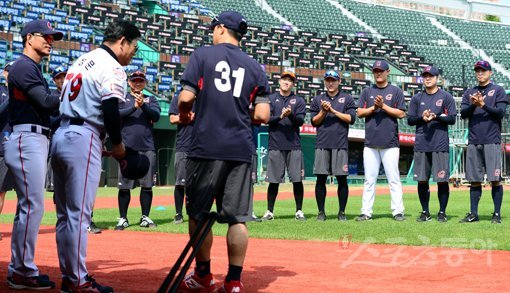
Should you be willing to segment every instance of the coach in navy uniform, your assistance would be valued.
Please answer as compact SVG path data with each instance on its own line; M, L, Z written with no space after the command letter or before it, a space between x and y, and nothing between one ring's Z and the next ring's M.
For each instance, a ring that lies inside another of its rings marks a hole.
M294 95L292 89L296 80L296 75L292 72L282 72L279 82L280 87L277 92L269 96L271 105L271 117L269 121L269 138L268 147L269 151L267 167L267 173L266 180L269 184L267 194L268 203L266 212L261 220L272 220L274 207L279 188L279 184L285 182L285 168L293 185L293 189L296 206L295 220L306 220L302 210L304 191L302 182L304 175L304 166L299 127L304 124L304 118L306 114L306 103L302 97Z
M468 128L469 134L466 161L466 178L470 183L470 196L471 210L460 222L464 223L475 222L479 221L478 214L478 204L481 197L482 190L481 183L484 179L484 171L487 176L487 180L491 182L492 190L491 192L494 204L494 211L492 219L492 223L496 224L501 223L501 216L500 212L503 198L503 188L501 184L501 174L502 158L501 139L502 121L504 117L508 103L505 90L501 86L491 83L492 69L490 63L484 60L476 62L474 68L478 85L464 93L461 105L461 117L469 120Z
M440 222L447 222L446 209L449 197L449 186L448 184L450 175L449 160L449 148L448 125L453 125L457 114L455 106L455 102L452 95L441 89L437 85L439 70L433 66L428 66L423 70L422 74L424 81L425 91L419 93L412 97L409 105L408 118L408 124L412 126L416 126L416 132L414 148L414 172L413 179L418 182L418 194L422 208L422 212L417 219L418 222L424 222L432 220L429 210L430 191L429 184L429 180L431 173L438 187L439 211L436 219Z
M346 221L345 209L347 204L349 190L347 181L348 169L348 135L349 125L354 124L356 117L356 106L352 96L339 92L340 76L335 70L328 70L324 76L324 84L327 92L315 97L311 104L310 109L312 120L312 124L317 127L317 136L315 150L314 172L317 176L315 191L316 200L319 212L317 218L318 221L326 221L325 207L326 191L326 183L328 175L334 175L338 182L337 194L339 202L339 211L337 217L338 221Z
M145 95L143 92L147 82L145 73L140 71L136 71L130 74L128 82L130 87L130 91L126 96L126 102L119 104L119 112L122 119L122 138L125 145L148 157L151 165L146 175L138 180L130 180L123 177L119 170L118 195L120 218L114 230L122 230L130 225L126 216L131 197L130 190L136 187L138 181L141 188L140 195L140 202L142 213L139 223L140 227L153 228L157 226L149 217L153 196L152 188L155 184L156 179L155 174L155 149L153 135L153 124L159 120L161 110L156 97L149 95Z

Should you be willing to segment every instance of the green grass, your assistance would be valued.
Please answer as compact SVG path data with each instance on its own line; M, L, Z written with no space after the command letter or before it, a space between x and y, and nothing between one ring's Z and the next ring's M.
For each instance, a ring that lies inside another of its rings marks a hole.
M447 212L450 221L442 224L435 220L438 204L436 192L431 195L431 210L434 215L432 222L419 223L415 220L421 210L417 194L404 194L407 221L397 222L392 219L390 209L390 195L378 196L375 202L373 220L369 222L357 222L353 220L360 212L361 196L350 196L347 211L348 222L337 222L336 217L338 210L338 202L336 196L328 196L326 205L327 222L316 222L317 207L314 199L304 199L304 212L308 219L305 223L294 220L294 200L277 200L275 208L275 221L248 224L251 238L261 238L310 240L338 242L347 237L354 242L387 243L395 243L407 245L422 245L487 249L510 250L510 242L508 235L510 220L505 212L510 203L507 196L503 204L503 225L494 225L490 223L493 206L489 188L484 189L479 208L481 222L465 224L457 223L469 209L469 195L467 191L458 191L452 188ZM148 232L187 233L187 225L175 225L171 223L174 213L174 207L166 206L164 211L159 207L152 207L151 218L158 224L158 228ZM118 209L98 209L94 211L94 221L101 228L113 229L117 221ZM149 231L137 226L140 215L140 207L129 209L128 217L132 225L128 230L141 231ZM114 197L118 191L114 188L100 188L98 197ZM266 209L266 201L255 201L254 208L256 215L261 216ZM54 225L56 221L55 212L47 212L43 219L43 225ZM171 196L174 192L172 188L155 188L155 195ZM213 229L215 235L226 235L227 225L216 224ZM1 214L0 219L1 223L12 223L13 214ZM264 192L268 186L257 186L257 192ZM281 191L289 190L287 184L283 184ZM13 193L9 193L7 198L14 198ZM331 191L335 188L331 185L327 187ZM132 201L138 201L138 197L133 197ZM138 195L138 189L131 194ZM305 190L311 190L308 185Z

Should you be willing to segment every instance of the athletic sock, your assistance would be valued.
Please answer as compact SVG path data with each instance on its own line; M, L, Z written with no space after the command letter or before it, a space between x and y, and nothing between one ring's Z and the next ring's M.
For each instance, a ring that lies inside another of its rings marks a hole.
M226 282L235 281L240 281L242 271L243 267L241 266L237 266L229 264L228 272L226 277L225 280Z
M298 210L302 210L303 200L304 194L304 190L303 183L301 182L297 182L293 183L293 189L296 206L296 213Z
M443 184L438 184L438 197L440 206L440 210L438 211L445 213L449 198L449 184L447 183L441 183Z
M324 212L325 200L327 191L326 188L327 175L317 175L317 179L315 187L315 195L318 208L319 212Z
M418 183L418 192L419 198L422 208L423 211L428 212L429 212L429 207L430 193L429 184L428 182L426 183Z
M128 189L120 189L118 193L118 201L120 217L123 218L127 219L127 213L130 201L130 190Z
M140 195L140 201L142 213L142 215L149 216L150 211L152 202L153 196L152 188L141 188Z
M278 183L269 183L267 194L268 200L268 210L271 212L273 212L276 199L278 193L279 185Z
M471 213L477 215L478 208L478 204L481 197L482 191L482 187L480 186L471 186L470 189L470 199Z
M210 268L210 260L208 261L198 261L197 259L196 264L196 271L199 278L203 278L207 275L211 273Z
M501 207L503 198L503 189L502 185L497 185L499 186L492 186L492 191L491 191L494 204L494 212L500 214Z
M336 178L338 182L337 194L339 202L339 211L341 212L345 212L346 205L347 205L349 190L347 182L347 176L336 176Z
M174 197L176 212L178 214L182 214L183 204L184 203L185 187L180 185L176 186L175 185L174 193Z

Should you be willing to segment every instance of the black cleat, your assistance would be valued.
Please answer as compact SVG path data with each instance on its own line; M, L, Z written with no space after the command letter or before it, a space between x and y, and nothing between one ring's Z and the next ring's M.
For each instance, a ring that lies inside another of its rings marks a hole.
M443 212L439 212L437 216L437 221L443 223L447 222L448 219L446 214Z
M321 210L318 214L317 219L317 221L326 221L326 216L324 212L322 211Z
M461 223L465 223L478 222L479 220L478 216L476 214L472 213L467 213L465 218L462 219L458 222Z
M405 220L405 216L401 213L394 215L393 217L395 221L403 221Z
M422 211L420 215L417 219L417 222L426 222L431 221L431 217L429 212L425 211Z
M493 216L491 222L493 224L501 224L501 215L498 213L493 213Z
M372 219L372 217L365 214L362 214L356 218L356 221L371 221Z

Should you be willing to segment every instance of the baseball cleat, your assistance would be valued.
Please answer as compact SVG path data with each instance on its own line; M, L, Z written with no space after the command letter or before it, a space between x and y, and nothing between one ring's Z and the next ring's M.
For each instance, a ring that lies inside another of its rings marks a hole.
M295 214L295 219L299 221L306 221L306 218L303 212L301 211L303 210L298 210Z
M88 275L85 278L86 282L79 286L74 285L67 277L63 277L60 293L74 293L84 292L107 293L113 293L114 291L112 287L107 286L103 286L97 283L94 278L93 278Z
M324 212L322 211L320 211L317 216L317 221L326 221L326 216Z
M447 222L448 219L446 214L443 212L439 212L437 216L437 221L443 223Z
M173 221L173 224L182 224L184 222L183 215L181 214L176 214Z
M362 214L356 218L356 221L371 221L372 219L372 217L368 215L364 214Z
M395 221L403 221L405 220L405 216L401 213L394 215L393 217Z
M274 216L272 212L268 210L264 213L264 214L262 218L263 221L270 221L274 219Z
M220 291L220 292L229 293L240 293L244 292L244 287L241 281L233 281L227 282L225 281Z
M493 224L501 224L501 215L498 213L493 213L493 216L491 222Z
M252 221L257 222L262 222L262 219L257 217L253 211L252 214Z
M140 227L149 228L156 228L157 225L147 216L143 215L142 216L140 220Z
M211 293L218 292L214 278L212 274L207 275L202 278L198 277L198 275L195 275L195 271L192 271L190 274L186 275L182 282L180 283L178 288L178 292L190 292Z
M49 277L46 275L42 275L31 277L26 277L18 274L14 272L12 277L6 278L10 289L21 290L42 290L51 289L55 288L55 283L49 280Z
M115 228L115 230L121 230L119 231L123 230L129 226L129 223L127 219L121 217L118 222Z
M431 217L430 213L426 211L422 211L420 215L417 219L417 222L426 222L431 221Z
M461 223L465 223L478 222L479 220L478 215L477 215L473 213L467 213L465 218L462 219L458 222Z
M87 229L88 233L93 234L99 234L103 231L99 228L98 228L94 222L91 222L90 226Z
M339 212L337 217L338 219L338 221L347 221L347 218L345 212Z

